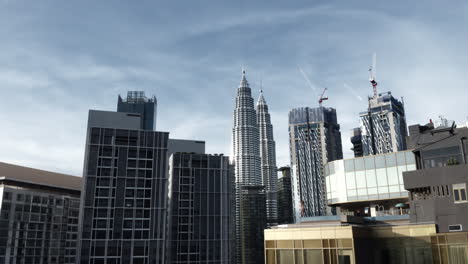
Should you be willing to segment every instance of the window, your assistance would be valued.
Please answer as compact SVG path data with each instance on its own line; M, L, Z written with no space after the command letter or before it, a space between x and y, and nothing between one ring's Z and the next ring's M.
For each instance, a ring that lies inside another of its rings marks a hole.
M466 183L462 183L458 184L454 184L452 185L453 191L454 202L457 203L459 203L468 202L466 190Z

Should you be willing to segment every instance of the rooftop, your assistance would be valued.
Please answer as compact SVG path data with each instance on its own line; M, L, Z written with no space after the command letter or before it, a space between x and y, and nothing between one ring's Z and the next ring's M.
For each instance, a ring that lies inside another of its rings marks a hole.
M10 180L33 184L66 189L76 190L80 191L82 178L80 177L64 174L57 173L48 171L31 168L0 162L0 180Z

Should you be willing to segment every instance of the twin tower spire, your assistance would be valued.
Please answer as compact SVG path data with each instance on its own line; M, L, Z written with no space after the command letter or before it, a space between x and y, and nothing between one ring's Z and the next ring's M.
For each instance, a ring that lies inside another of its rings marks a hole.
M236 203L236 247L237 263L257 263L254 259L247 260L263 254L263 229L269 226L277 225L277 208L276 187L277 171L276 162L275 143L273 137L273 130L267 104L262 90L255 108L249 84L246 78L245 70L243 70L241 79L237 94L234 112L232 144L233 149L232 160L235 171ZM251 207L254 200L261 204L254 205L255 208L247 208L247 204ZM262 239L258 241L259 245L252 244L255 240L252 236ZM252 230L258 230L257 234L252 234ZM249 203L243 202L250 199ZM254 196L262 199L253 198ZM260 250L255 249L259 246Z

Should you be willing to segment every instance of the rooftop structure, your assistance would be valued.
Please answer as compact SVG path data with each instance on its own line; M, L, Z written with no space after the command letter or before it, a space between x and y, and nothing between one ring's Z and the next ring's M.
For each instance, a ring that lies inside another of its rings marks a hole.
M125 100L119 95L118 97L117 112L127 113L131 113L140 114L142 118L141 121L142 129L154 131L156 128L157 102L156 97L154 96L150 98L146 97L144 91L129 91Z

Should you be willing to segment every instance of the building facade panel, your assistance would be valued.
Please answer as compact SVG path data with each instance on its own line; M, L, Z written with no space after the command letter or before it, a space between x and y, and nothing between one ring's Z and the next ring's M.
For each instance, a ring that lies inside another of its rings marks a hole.
M234 184L233 172L229 163L229 158L221 155L210 155L175 153L170 159L170 166L169 221L173 227L169 230L169 240L168 245L169 263L231 263L233 246L233 219L234 211L233 202Z

